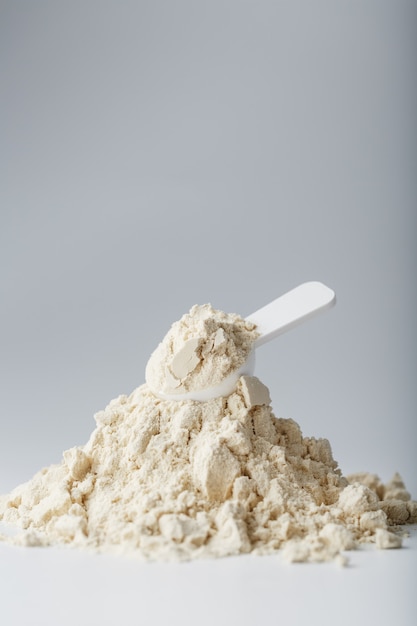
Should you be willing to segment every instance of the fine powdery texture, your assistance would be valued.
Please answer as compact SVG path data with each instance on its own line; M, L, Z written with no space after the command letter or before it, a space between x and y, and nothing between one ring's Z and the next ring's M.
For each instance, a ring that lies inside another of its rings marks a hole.
M245 363L251 351L254 342L258 335L253 324L246 321L236 314L227 314L208 305L196 305L178 321L174 323L162 341L151 356L146 368L146 382L153 391L165 394L179 394L206 389L216 386Z
M106 409L96 414L96 427L86 445L66 450L60 464L43 469L29 481L0 499L0 519L23 528L25 532L7 540L26 545L64 544L105 552L118 552L147 559L192 559L200 557L219 557L244 553L268 554L280 550L284 558L291 561L345 560L342 552L356 547L363 542L373 542L379 549L401 546L399 525L417 522L417 503L412 501L398 474L387 486L372 474L358 474L345 479L336 464L328 440L303 437L298 425L291 419L276 418L272 411L268 389L255 377L242 375L233 394L205 402L162 400L153 393L147 384L111 401ZM173 356L194 338L199 363L184 376L190 389L196 376L205 371L204 359L217 362L222 354L236 365L249 351L256 334L240 317L223 316L207 306L195 308L179 322L182 340L175 344L175 335L166 341ZM216 353L225 335L227 345L233 336L237 347ZM166 363L166 349L161 347L161 366ZM223 330L221 342L216 345L219 329ZM236 357L243 343L242 356ZM188 330L183 332L184 319Z

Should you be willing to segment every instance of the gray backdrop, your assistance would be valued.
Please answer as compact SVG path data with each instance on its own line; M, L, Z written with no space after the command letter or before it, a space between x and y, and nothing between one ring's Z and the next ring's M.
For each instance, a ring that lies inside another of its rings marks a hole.
M301 282L317 278L336 290L337 307L259 350L257 373L270 388L276 414L298 420L305 434L328 438L344 473L366 469L388 480L397 469L417 497L416 446L416 171L417 141L416 2L401 0L352 2L182 1L64 2L0 1L1 310L0 489L7 491L43 466L60 460L63 449L86 442L94 426L92 415L112 398L143 383L146 360L169 326L195 303L210 302L216 307L246 315Z

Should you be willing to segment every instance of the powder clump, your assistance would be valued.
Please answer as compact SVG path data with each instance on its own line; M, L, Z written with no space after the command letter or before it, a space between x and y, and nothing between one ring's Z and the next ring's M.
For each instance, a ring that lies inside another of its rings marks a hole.
M164 400L155 395L146 383L127 396L119 396L95 416L96 427L86 445L65 450L61 463L41 470L29 481L0 499L0 520L22 527L26 532L8 540L23 545L65 544L103 552L120 552L146 559L185 560L203 557L219 557L244 553L267 554L281 550L284 558L290 561L344 560L342 553L366 542L383 549L400 547L401 543L396 526L417 521L417 509L398 474L385 486L376 475L359 474L345 478L338 467L327 440L303 436L297 423L290 419L276 418L270 405L269 391L257 377L242 376L232 394L205 402ZM240 317L223 314L205 305L194 308L177 323L177 331L168 335L160 345L146 375L164 389L171 372L185 390L215 384L246 359L257 335Z

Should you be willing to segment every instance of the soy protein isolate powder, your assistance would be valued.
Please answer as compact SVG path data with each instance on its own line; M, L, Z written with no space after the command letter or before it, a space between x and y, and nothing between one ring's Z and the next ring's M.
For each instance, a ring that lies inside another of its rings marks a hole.
M250 553L268 554L279 550L290 561L346 560L340 552L357 547L361 542L373 543L379 548L398 548L401 544L399 525L417 522L417 509L398 474L385 486L376 475L360 474L344 478L333 458L328 440L303 436L297 422L273 416L268 389L255 377L241 376L232 395L204 402L161 399L156 392L188 391L214 385L244 363L258 334L255 327L236 315L229 315L207 306L195 306L174 325L149 360L146 373L148 383L111 401L107 408L95 415L96 427L86 445L65 450L61 463L41 470L29 481L0 499L0 520L24 528L21 534L1 538L22 545L64 544L104 552L118 552L149 559L189 559Z

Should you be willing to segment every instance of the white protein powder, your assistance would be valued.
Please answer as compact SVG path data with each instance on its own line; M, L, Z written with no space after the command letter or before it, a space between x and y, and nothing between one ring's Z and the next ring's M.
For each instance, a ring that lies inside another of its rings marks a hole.
M146 368L146 382L153 391L172 395L202 390L216 386L245 363L251 351L254 342L258 335L254 325L235 314L229 314L213 309L210 304L200 306L196 305L178 321L174 323L167 334L151 356Z
M21 545L42 545L63 544L104 552L124 553L146 559L189 559L246 553L267 554L280 550L285 559L292 561L346 560L342 552L356 547L363 542L372 542L379 548L400 547L399 525L417 522L417 507L398 475L386 486L374 474L359 474L345 479L336 464L328 440L303 437L298 424L290 419L276 418L272 411L268 389L255 377L242 376L232 395L207 402L160 400L145 383L130 395L117 397L102 411L94 415L97 425L86 445L65 450L61 463L41 470L31 480L0 499L0 519L25 529L19 536L2 538ZM216 384L233 369L243 364L256 336L256 330L239 317L227 315L205 305L194 308L173 326L149 361L147 375L157 389L170 389L171 373L185 390Z

